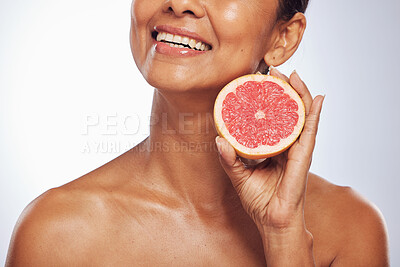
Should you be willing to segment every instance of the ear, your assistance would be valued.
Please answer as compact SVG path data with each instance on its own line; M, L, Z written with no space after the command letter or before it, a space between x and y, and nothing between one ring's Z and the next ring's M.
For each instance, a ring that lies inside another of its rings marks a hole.
M294 53L297 49L302 39L306 26L306 19L303 13L298 12L288 21L284 21L277 23L275 31L276 31L275 37L273 42L270 48L263 58L267 66L278 66L282 64L288 60Z

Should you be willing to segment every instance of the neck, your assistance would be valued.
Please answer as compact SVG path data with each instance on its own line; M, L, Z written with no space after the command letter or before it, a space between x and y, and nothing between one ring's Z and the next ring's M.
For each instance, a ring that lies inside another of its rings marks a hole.
M166 185L175 194L184 201L188 203L197 210L221 210L221 206L228 202L237 201L237 195L229 179L222 168L219 161L215 141L216 133L213 122L213 106L216 95L209 93L200 94L186 93L165 93L155 89L151 119L150 136L143 145L147 146L150 159L147 167L157 172L161 183Z

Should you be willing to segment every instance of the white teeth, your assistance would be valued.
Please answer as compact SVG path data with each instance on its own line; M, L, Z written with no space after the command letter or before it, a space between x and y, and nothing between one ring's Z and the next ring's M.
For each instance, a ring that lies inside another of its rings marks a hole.
M196 41L194 39L190 39L189 43L187 44L192 48L194 48L196 45Z
M202 43L201 42L197 42L196 46L194 47L199 50L200 50Z
M189 43L189 38L187 37L183 37L182 39L182 43L186 45L190 44Z
M157 34L160 35L160 39L163 40L167 39L166 38L166 35L168 35L164 32L160 33L162 34Z
M173 40L173 35L169 33L167 33L166 36L165 40L169 42L172 42Z
M174 35L173 40L174 43L181 43L182 39L182 37L178 35Z
M183 45L186 45L193 49L195 49L203 51L207 51L211 49L210 45L205 44L200 41L196 41L195 39L190 39L189 37L177 35L172 35L174 34L163 32L161 32L157 34L156 39L158 42L163 41L169 42L171 47L177 47L182 48L186 47Z

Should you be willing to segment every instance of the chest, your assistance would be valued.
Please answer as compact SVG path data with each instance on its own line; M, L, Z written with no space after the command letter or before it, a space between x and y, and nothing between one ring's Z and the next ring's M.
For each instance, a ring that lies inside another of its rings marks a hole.
M245 221L236 225L226 224L210 226L187 222L187 220L170 220L162 219L158 220L153 218L152 220L143 220L138 223L131 224L126 221L108 223L98 228L90 246L90 251L102 252L88 261L97 266L214 266L266 266L262 241L259 232L253 223ZM329 234L321 227L317 223L313 223L310 229L314 236L314 254L317 266L329 266L334 254L332 243L328 240Z
M262 242L260 238L251 230L244 233L237 233L222 229L213 229L202 227L191 227L181 225L159 224L159 227L155 227L151 222L143 227L139 227L109 230L105 231L102 236L98 237L103 240L92 243L96 246L90 249L103 252L101 258L96 258L91 260L92 264L96 262L96 266L209 266L266 266L264 256Z
M203 266L216 266L220 267L227 266L266 266L262 245L256 244L249 245L247 241L234 239L218 240L214 238L210 239L205 239L194 236L190 241L188 236L181 238L172 235L166 238L163 233L157 236L148 236L146 241L139 240L145 237L144 236L134 239L125 238L121 240L105 244L97 250L102 251L101 256L90 260L90 263L99 266ZM331 261L327 256L327 248L316 247L314 251L316 262L316 266L328 266Z

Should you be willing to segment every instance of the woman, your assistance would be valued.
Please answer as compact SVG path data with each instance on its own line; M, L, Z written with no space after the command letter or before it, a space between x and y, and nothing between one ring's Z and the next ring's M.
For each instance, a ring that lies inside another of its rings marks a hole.
M323 98L319 96L312 98L306 86L296 72L287 77L272 67L271 74L286 80L297 90L305 103L307 116L305 127L298 141L285 153L247 169L225 139L219 137L210 125L210 116L215 98L221 88L234 78L282 64L295 52L301 40L306 24L304 14L307 2L298 0L250 0L134 0L132 6L131 47L136 64L147 81L156 88L153 102L151 134L144 142L106 165L64 186L48 191L31 203L22 214L13 235L6 265L13 266L269 266L388 266L386 230L380 212L350 189L333 185L309 171ZM182 43L185 37L192 43L191 48L171 47L171 43ZM161 38L161 34L173 34L173 39ZM192 48L193 42L198 43L201 51Z

